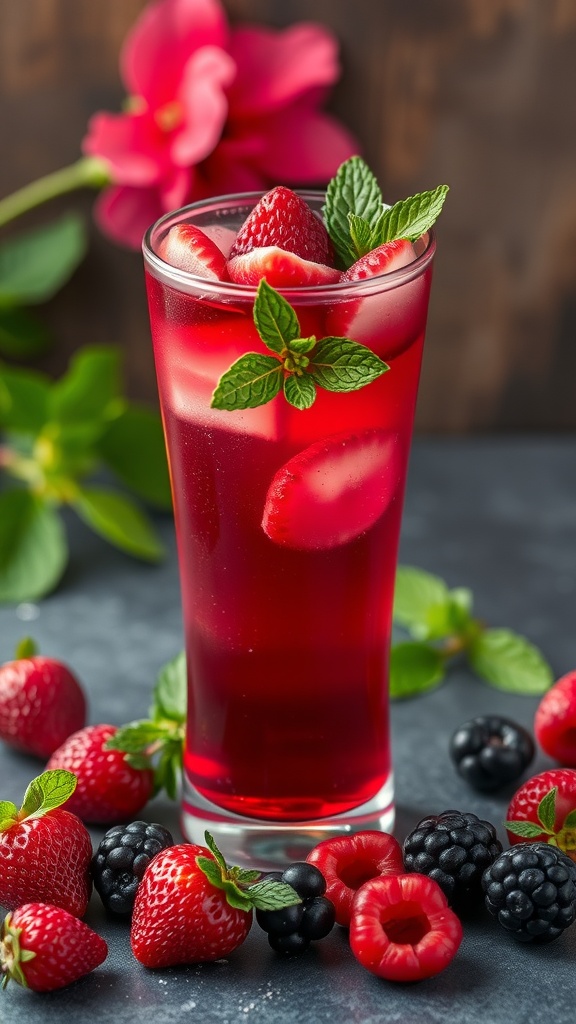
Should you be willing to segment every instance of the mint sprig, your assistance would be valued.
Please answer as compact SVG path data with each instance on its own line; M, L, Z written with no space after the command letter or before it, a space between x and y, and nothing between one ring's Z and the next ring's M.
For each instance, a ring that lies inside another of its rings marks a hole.
M59 510L69 505L95 532L120 549L146 561L158 561L163 551L146 513L130 494L102 482L96 486L90 479L104 469L110 471L121 485L154 507L169 509L172 504L161 422L157 412L127 401L122 392L120 351L109 345L82 348L73 358L66 374L56 381L33 371L0 365L0 484L4 484L0 493L0 602L34 600L47 594L59 582L68 560L68 543Z
M323 212L328 231L341 265L346 269L364 255L381 245L397 239L416 240L433 226L441 211L448 191L448 186L442 184L433 190L420 193L389 206L383 202L381 190L373 173L361 157L354 156L342 164L328 186Z
M407 630L413 639L397 644L392 648L390 668L390 691L393 698L410 697L437 687L445 678L449 665L455 657L465 658L473 670L488 684L511 693L537 695L544 693L553 682L553 671L539 650L526 638L506 629L489 628L472 614L473 596L467 588L450 589L441 578L413 567L399 566L396 577L394 604L394 622Z
M31 781L26 790L20 810L11 801L0 801L0 832L5 831L10 828L19 821L31 818L39 818L64 804L73 793L77 785L77 778L75 774L63 769L46 770L39 776Z
M364 387L390 369L372 350L350 339L341 337L329 337L318 340L314 337L302 337L297 315L291 304L262 278L259 284L254 305L254 323L261 339L273 355L250 352L237 359L221 377L212 395L211 407L231 411L258 407L272 400L282 390L289 404L300 410L307 409L315 402L317 386L333 392L350 392Z
M227 865L210 832L205 832L205 843L213 857L201 855L196 856L196 864L206 876L210 884L224 892L228 903L234 908L249 912L254 909L269 910L276 910L302 903L302 899L293 887L280 880L268 878L262 879L260 872Z

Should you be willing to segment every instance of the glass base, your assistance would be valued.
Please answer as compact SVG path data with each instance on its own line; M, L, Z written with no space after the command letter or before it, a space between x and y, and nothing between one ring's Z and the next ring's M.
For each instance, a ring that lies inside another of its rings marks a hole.
M370 829L392 832L395 818L393 776L391 772L386 783L371 800L343 814L321 819L282 823L246 817L229 812L206 800L191 784L184 773L181 825L184 836L192 843L205 846L204 832L208 831L213 836L227 863L249 868L272 870L295 861L304 860L311 849L324 839Z

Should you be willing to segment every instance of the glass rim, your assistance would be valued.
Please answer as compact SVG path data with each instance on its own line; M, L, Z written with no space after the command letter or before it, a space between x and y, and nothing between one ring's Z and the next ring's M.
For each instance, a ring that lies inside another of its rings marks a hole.
M209 289L211 299L216 297L254 300L258 285L247 285L207 278L173 266L162 259L154 249L153 239L169 221L175 223L192 214L242 205L255 204L268 190L260 190L205 198L167 212L150 225L143 237L142 248L145 263L155 278L179 290L202 298ZM291 285L277 289L285 296L292 295L303 302L336 299L341 299L393 289L420 276L432 261L436 250L435 230L431 229L421 236L425 240L425 247L421 254L404 267L356 281L349 281L318 285ZM296 193L306 201L321 202L325 197L325 191L297 189Z

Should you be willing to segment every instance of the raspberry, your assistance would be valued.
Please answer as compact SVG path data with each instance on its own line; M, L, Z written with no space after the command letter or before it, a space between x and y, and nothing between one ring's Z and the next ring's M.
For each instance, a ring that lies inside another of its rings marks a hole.
M559 849L543 843L529 843L510 849L501 854L484 873L482 880L486 906L490 913L497 918L499 924L521 942L542 944L552 941L576 920L576 868L572 861Z
M416 874L374 877L362 886L354 899L350 929L350 943L352 951L361 964L377 976L394 981L415 981L437 975L453 960L462 939L462 927L458 918L449 907L445 896L436 882L425 876Z
M350 924L352 904L357 891L364 882L380 875L404 873L401 847L394 837L386 833L370 830L349 835L331 838L320 842L308 855L307 860L321 870L327 884L326 894L335 906L337 923L346 927Z
M92 861L92 873L94 885L107 909L117 915L131 916L137 889L145 870L153 856L162 850L173 845L174 841L169 831L159 824L135 821L126 826L117 825L108 830L100 843Z
M535 749L534 742L526 729L511 720L494 715L477 717L461 725L451 738L449 752L458 772L473 788L485 792L493 791L518 778L533 760Z
M463 909L479 900L482 894L481 885L482 873L502 851L502 846L497 837L495 828L490 822L479 819L474 813L449 810L439 815L422 819L406 839L404 845L404 863L407 871L412 871L429 876L440 886L451 905Z
M278 952L299 953L306 949L311 941L322 939L331 931L335 921L335 911L333 903L325 897L326 882L321 872L314 866L306 862L295 862L287 867L284 872L271 872L263 876L262 881L270 879L286 883L292 886L303 901L277 910L256 910L256 919L261 928L267 932L270 946Z

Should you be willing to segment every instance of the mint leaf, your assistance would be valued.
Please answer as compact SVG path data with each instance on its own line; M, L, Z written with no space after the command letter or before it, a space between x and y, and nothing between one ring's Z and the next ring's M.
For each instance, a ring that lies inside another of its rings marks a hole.
M371 248L376 247L392 240L404 238L415 241L431 228L439 216L449 189L447 185L441 185L431 191L426 191L398 202L382 212L374 229Z
M205 841L206 845L212 854L215 860L222 872L226 872L227 868L225 860L214 839L210 833L206 830L205 835Z
M475 671L490 684L499 689L510 692L535 695L544 693L553 682L552 670L538 649L527 639L507 629L487 629L479 634L471 645L469 654L471 664Z
M287 401L293 406L298 409L303 410L311 407L316 398L316 388L311 376L304 374L300 375L296 374L291 374L285 378L283 386L284 394Z
M36 600L52 590L61 577L67 562L68 552L64 530L58 515L52 506L44 503L27 490L14 489L0 493L0 602L16 602Z
M48 408L50 392L50 382L48 378L35 371L10 368L4 366L0 368L0 425L10 431L33 434L38 434L48 419Z
M576 810L571 810L568 814L565 819L562 828L565 829L576 829Z
M253 310L254 322L261 338L269 349L279 354L283 352L290 341L299 338L301 332L297 316L291 305L273 288L263 278L259 284Z
M211 407L231 411L252 408L265 404L276 396L282 387L284 371L282 363L276 357L252 353L248 353L234 362L228 370L222 375L212 396Z
M32 781L25 792L21 813L26 817L40 817L65 803L77 788L77 776L71 772L61 769L54 769L46 771Z
M57 292L68 279L84 256L87 244L87 236L83 219L75 214L67 214L59 220L3 242L0 246L0 306L28 305L44 302Z
M154 689L151 713L154 719L166 718L183 724L186 720L187 698L187 676L185 651L181 651L178 655L163 666L158 675Z
M196 863L214 887L223 890L225 887L225 881L222 875L222 870L215 861L208 857L199 854L195 859Z
M120 372L120 352L111 346L92 346L83 348L73 356L66 374L55 383L52 389L49 405L50 418L61 424L82 424L105 420L117 411L117 401L121 391Z
M556 813L556 800L558 788L554 786L542 799L538 806L537 812L538 818L543 827L543 830L550 834L554 834Z
M530 839L541 836L543 830L540 826L528 821L505 821L504 825L507 830L523 838Z
M396 573L393 610L393 621L406 628L419 639L425 639L428 635L430 618L438 614L438 610L445 610L449 602L449 593L447 585L441 578L414 567L399 566Z
M27 311L17 308L0 308L0 351L3 355L16 359L25 359L40 355L45 352L51 341L51 334L42 321Z
M121 727L105 741L105 749L112 749L131 754L139 754L156 741L165 737L169 731L166 726L157 723L149 720L145 719L129 723Z
M317 338L313 336L306 338L299 338L292 340L289 344L289 352L298 355L305 355L311 352L315 347L317 343Z
M328 337L319 342L313 354L308 369L314 381L326 390L343 393L357 390L372 382L389 370L389 366L384 362L370 349L350 339L339 337Z
M390 697L395 698L407 698L434 688L443 680L445 672L444 660L440 652L434 648L422 643L407 642L395 645L392 649L390 659Z
M373 228L382 210L382 194L376 178L364 160L358 156L353 156L340 166L335 176L328 184L323 212L327 229L341 263L346 268L352 265L361 254L357 250L351 235L350 214L363 219Z
M97 440L97 450L102 458L124 484L139 497L160 509L170 510L171 506L171 491L162 424L158 413L145 407L131 404L122 413L107 424L102 435Z
M79 515L94 531L114 545L127 553L147 561L156 562L163 557L163 549L156 537L146 516L128 497L106 489L90 486L78 486L72 504Z
M288 884L275 879L266 879L249 886L244 893L254 908L264 910L274 910L303 903L302 900L294 888Z
M373 231L371 224L362 217L349 212L348 216L350 235L354 250L358 258L368 253L374 246L372 245Z

